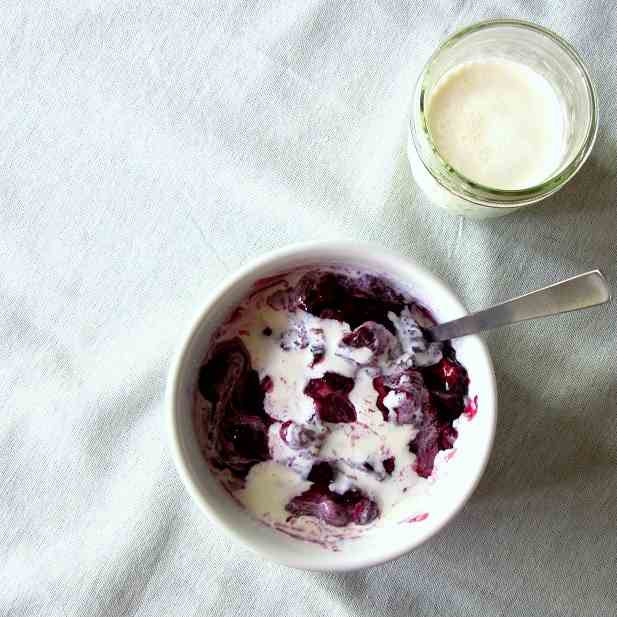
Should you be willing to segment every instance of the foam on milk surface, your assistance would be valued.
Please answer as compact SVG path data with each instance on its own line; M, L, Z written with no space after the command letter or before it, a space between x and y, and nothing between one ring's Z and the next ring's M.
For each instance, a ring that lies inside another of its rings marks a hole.
M542 75L522 64L506 60L479 60L464 63L448 71L437 83L427 101L426 112L430 134L441 156L457 171L472 181L497 189L512 190L528 188L546 181L559 167L565 147L566 122L563 106L553 87Z

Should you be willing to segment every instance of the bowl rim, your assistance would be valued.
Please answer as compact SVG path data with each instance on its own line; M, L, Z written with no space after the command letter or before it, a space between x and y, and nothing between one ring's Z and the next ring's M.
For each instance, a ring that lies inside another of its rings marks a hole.
M256 546L219 515L211 505L201 489L198 480L186 461L179 437L178 400L180 379L188 359L188 353L196 336L208 314L227 292L253 272L278 260L311 252L340 253L340 260L345 261L344 253L371 252L378 251L380 261L397 261L400 266L408 267L414 272L409 280L422 279L430 286L440 287L448 296L457 309L466 314L467 310L452 289L439 278L409 257L384 248L375 243L347 241L324 241L295 243L270 251L251 260L223 280L208 296L191 319L171 362L166 385L164 408L166 424L174 465L186 490L208 519L235 541L255 554L286 566L310 571L353 571L385 563L406 554L437 534L458 515L475 490L485 470L492 451L497 421L497 388L494 368L487 346L478 335L471 336L478 347L489 376L487 382L489 405L482 410L490 415L485 450L476 468L475 477L459 501L436 526L420 537L384 551L376 557L340 559L335 563L329 563L325 555L323 565L316 566L306 563L301 552L294 559L281 557L276 551Z

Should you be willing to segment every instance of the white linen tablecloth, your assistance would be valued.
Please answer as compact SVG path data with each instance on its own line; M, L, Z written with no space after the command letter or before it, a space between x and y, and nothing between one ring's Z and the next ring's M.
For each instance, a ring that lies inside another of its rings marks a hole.
M616 290L617 202L617 10L613 2L408 2L403 0L218 2L66 0L5 2L0 7L0 263L1 319L0 616L317 615L614 616L617 612L617 312L614 305L501 330L486 336L496 364L500 393L500 416L494 454L477 492L455 522L418 550L390 564L348 575L305 573L262 561L224 536L193 506L172 465L163 419L163 393L170 356L195 309L215 285L251 257L293 241L344 238L373 241L414 257L450 283L472 309L594 267L603 268ZM407 111L415 76L431 51L448 33L479 19L509 15L536 21L564 35L581 52L598 86L601 126L593 156L576 179L542 207L493 222L466 222L430 207L411 179L405 152Z

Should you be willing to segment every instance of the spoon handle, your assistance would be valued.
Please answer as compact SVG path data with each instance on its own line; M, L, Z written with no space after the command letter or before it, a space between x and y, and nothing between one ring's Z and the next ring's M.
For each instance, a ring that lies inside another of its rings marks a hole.
M428 337L436 341L440 341L477 333L501 326L518 322L586 308L605 303L610 300L610 292L604 275L597 269L567 279L464 317L427 329Z

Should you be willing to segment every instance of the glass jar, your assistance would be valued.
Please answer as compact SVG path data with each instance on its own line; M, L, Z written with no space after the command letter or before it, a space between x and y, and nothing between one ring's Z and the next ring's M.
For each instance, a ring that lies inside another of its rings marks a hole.
M557 191L575 175L589 155L595 140L598 124L597 97L589 75L576 51L559 36L535 24L518 20L503 19L480 22L453 34L431 56L420 75L415 88L408 138L408 154L414 178L431 202L454 213L475 218L497 217L536 203ZM562 159L556 171L540 184L516 190L502 190L471 181L451 166L441 156L432 139L427 119L425 105L438 82L450 70L463 63L488 59L513 61L527 66L541 75L551 84L563 107L566 131Z

